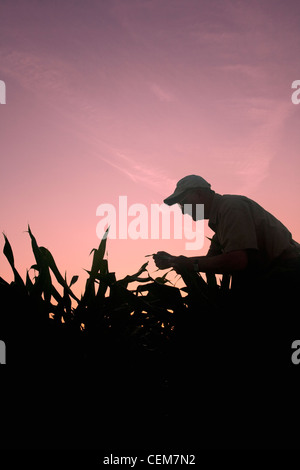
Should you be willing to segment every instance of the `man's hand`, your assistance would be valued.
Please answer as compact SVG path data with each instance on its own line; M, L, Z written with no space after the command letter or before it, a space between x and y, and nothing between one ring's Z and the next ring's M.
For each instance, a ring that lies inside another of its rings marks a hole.
M174 266L174 259L177 258L173 256L168 253L163 251L160 251L153 255L154 262L159 269L167 269Z
M227 273L231 274L237 271L242 271L246 269L248 265L248 255L246 250L236 250L227 253L223 253L219 255L211 256L192 257L178 256L173 256L165 252L159 252L153 256L156 266L160 269L165 269L173 267L176 272L180 274L181 271L194 271L194 265L197 264L197 271L207 273L223 274Z
M192 259L189 258L184 256L173 256L163 251L161 251L152 256L156 265L159 269L165 269L173 267L176 271L187 270L193 270L193 263Z

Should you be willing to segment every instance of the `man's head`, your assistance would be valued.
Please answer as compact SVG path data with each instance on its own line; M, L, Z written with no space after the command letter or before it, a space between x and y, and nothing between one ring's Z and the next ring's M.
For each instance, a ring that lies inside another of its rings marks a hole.
M213 197L215 193L211 188L211 185L205 180L201 177L197 175L189 175L178 181L174 193L165 199L164 203L168 205L179 204L183 212L184 204L192 204L192 218L196 221L196 204L204 204L204 218L208 218L211 205Z

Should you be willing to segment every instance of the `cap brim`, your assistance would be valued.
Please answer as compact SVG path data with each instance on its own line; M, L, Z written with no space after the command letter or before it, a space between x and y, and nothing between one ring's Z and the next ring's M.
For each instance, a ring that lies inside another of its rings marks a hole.
M167 205L171 206L172 205L177 203L181 200L183 196L187 191L183 191L179 192L176 193L176 189L175 192L171 195L165 199L164 200L163 202Z
M165 203L165 204L170 206L174 204L179 201L179 200L178 196L174 196L172 195L162 201Z

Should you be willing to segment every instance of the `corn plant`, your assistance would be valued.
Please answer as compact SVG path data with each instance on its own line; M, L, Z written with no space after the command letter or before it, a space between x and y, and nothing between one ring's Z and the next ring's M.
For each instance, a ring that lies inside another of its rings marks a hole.
M0 317L0 329L6 334L18 330L20 334L22 329L34 344L38 344L43 353L40 357L51 361L54 356L57 361L71 360L75 357L78 362L87 362L100 358L104 351L112 351L161 354L172 349L176 335L184 323L191 321L197 316L219 308L218 299L219 287L214 276L207 276L207 283L200 274L187 272L180 273L187 287L180 289L171 284L167 277L168 272L162 276L152 277L147 270L148 262L144 263L136 273L117 280L115 274L109 271L108 261L105 257L108 229L98 247L91 250L92 259L91 268L86 271L88 275L84 292L79 299L74 293L71 287L78 281L78 275L74 275L68 283L66 275L61 274L50 251L39 245L29 225L28 230L35 262L27 272L25 283L16 268L12 248L5 234L3 252L9 263L14 275L14 280L10 285L0 277L0 293L3 308ZM61 294L55 286L54 280L63 289ZM29 272L33 270L35 274L32 279ZM39 353L33 349L32 356ZM138 286L131 289L133 283Z

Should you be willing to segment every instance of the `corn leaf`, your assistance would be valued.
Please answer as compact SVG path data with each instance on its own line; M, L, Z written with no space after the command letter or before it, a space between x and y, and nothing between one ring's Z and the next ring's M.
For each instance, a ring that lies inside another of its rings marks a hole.
M124 285L122 286L127 287L128 283L129 283L141 280L139 278L142 273L148 270L146 269L149 263L150 262L145 262L147 263L144 263L138 271L138 272L132 275L128 275L124 278L118 281L118 283ZM151 279L148 275L147 281L148 280Z
M74 275L71 280L69 287L70 287L77 282L77 281L79 277L78 275Z
M34 265L34 269L38 270L39 274L35 281L34 286L33 293L37 295L43 294L46 302L50 304L52 289L52 284L51 277L47 261L43 253L39 247L35 238L28 224L28 232L30 236L31 240L32 248L36 261L36 265Z
M10 244L5 234L3 233L4 238L5 240L5 244L3 250L3 252L7 259L13 271L15 279L15 283L21 287L25 287L24 283L21 277L15 267L14 260L13 252Z
M82 298L82 302L86 305L91 302L95 302L95 282L97 278L98 274L107 269L107 261L103 259L105 253L107 238L107 236L109 229L108 227L99 245L98 249L91 250L90 254L94 252L91 270L86 272L90 273L89 274L89 278L87 280L84 294ZM100 292L98 296L101 296ZM101 289L102 292L102 286Z
M67 284L65 280L62 276L58 269L53 257L51 253L48 249L44 247L40 247L39 249L43 256L48 266L51 270L55 276L59 284L63 286L71 297L79 303L79 299L73 293L70 288Z

